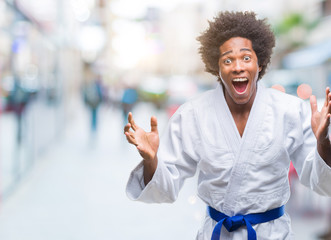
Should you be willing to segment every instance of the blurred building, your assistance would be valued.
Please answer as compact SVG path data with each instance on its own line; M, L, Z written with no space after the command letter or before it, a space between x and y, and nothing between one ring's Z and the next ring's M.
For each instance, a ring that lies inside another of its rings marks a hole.
M257 12L259 17L267 17L277 35L277 44L270 69L264 80L268 85L279 83L290 89L294 89L301 83L308 83L312 86L314 94L320 95L327 84L331 84L330 45L331 33L328 29L331 23L331 0L269 0L265 1L255 0L247 1L235 0L170 0L166 1L102 0L0 0L0 76L1 80L0 151L0 195L5 196L35 163L37 156L52 145L60 136L62 131L75 115L76 109L81 100L81 84L96 75L101 75L105 86L115 90L108 99L113 99L127 85L145 89L142 85L158 78L158 96L171 93L178 86L183 90L189 88L189 94L181 92L173 100L177 105L184 101L181 97L196 93L196 86L209 86L215 84L215 78L206 72L198 54L198 43L195 38L208 26L207 20L212 18L221 10L251 10ZM20 98L21 104L19 110L11 105L14 93L18 96L26 96ZM91 74L86 74L84 66L91 65ZM195 85L189 84L191 80Z
M313 90L313 94L320 98L324 98L325 92L325 87L331 85L331 35L329 29L331 22L331 12L330 8L331 4L331 0L323 1L307 1L306 8L300 9L295 8L282 19L278 19L278 44L276 51L271 73L267 76L270 81L270 85L277 83L282 84L287 87L289 93L295 94L298 86L303 83L309 84Z
M74 109L72 102L75 98L77 87L82 77L82 58L81 49L77 47L77 33L81 23L72 16L73 1L24 1L20 0L12 1L7 1L0 1L0 66L1 88L1 107L0 124L1 128L0 149L0 173L1 196L5 198L33 166L37 156L50 147L64 128Z

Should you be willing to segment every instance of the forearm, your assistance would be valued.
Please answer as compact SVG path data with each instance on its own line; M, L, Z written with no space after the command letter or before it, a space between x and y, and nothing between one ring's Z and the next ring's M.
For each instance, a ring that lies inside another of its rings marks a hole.
M158 160L156 156L153 160L143 160L144 168L143 172L144 176L144 182L146 186L151 180L152 179L157 167Z
M317 144L317 148L318 152L323 160L324 160L327 165L331 167L331 143L329 138L327 138L322 141L318 141Z

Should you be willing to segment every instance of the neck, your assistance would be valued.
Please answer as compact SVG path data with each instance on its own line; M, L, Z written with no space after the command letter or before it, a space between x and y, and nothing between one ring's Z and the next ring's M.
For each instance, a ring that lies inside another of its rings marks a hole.
M238 132L242 138L250 113L256 94L256 92L251 96L248 102L243 104L239 104L233 101L233 99L227 93L227 91L224 91L224 96L234 121L236 125Z
M252 107L252 103L240 104L233 103L232 99L229 101L227 100L228 105L230 110L232 114L239 115L244 115L249 114Z
M224 86L223 88L223 92L228 106L233 116L234 115L245 115L249 114L251 109L253 105L256 94L256 92L252 95L248 102L244 104L238 104L235 102L233 100L227 93L225 90Z

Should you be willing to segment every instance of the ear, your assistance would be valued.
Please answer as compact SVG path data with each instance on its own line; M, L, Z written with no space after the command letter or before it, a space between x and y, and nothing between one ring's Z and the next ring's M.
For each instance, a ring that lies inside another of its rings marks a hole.
M262 66L259 66L259 72L261 72L262 68Z

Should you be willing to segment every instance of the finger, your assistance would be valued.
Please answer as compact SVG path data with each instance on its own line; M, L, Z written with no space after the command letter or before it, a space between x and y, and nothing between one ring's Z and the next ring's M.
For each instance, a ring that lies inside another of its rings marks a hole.
M128 114L128 123L132 123L131 122L133 118L132 114L130 111Z
M131 125L131 127L135 132L137 128L137 127L135 123L131 112L129 112L128 117L128 121Z
M158 132L157 123L157 118L154 116L152 116L151 119L151 131L157 133Z
M127 132L125 132L126 137L128 142L136 146L138 145L135 138L134 138L133 134L131 134Z
M330 101L329 98L330 89L328 86L326 89L326 93L325 106L327 106L329 101Z
M323 122L323 129L326 129L323 131L326 131L326 136L328 136L328 131L330 124L330 120L331 114L329 113L327 113L325 117L325 120ZM330 107L327 109L330 110Z
M126 132L129 132L130 128L131 128L131 124L129 122L126 126L125 124L124 130L124 134Z
M331 94L330 89L328 86L326 89L326 101L325 105L327 108L327 113L331 113Z
M312 113L315 113L317 110L317 105L316 96L312 95L310 97L310 101L311 109Z
M327 111L325 117L325 121L326 127L327 129L330 124L331 108L331 100L330 100L326 103L328 104L327 107Z

